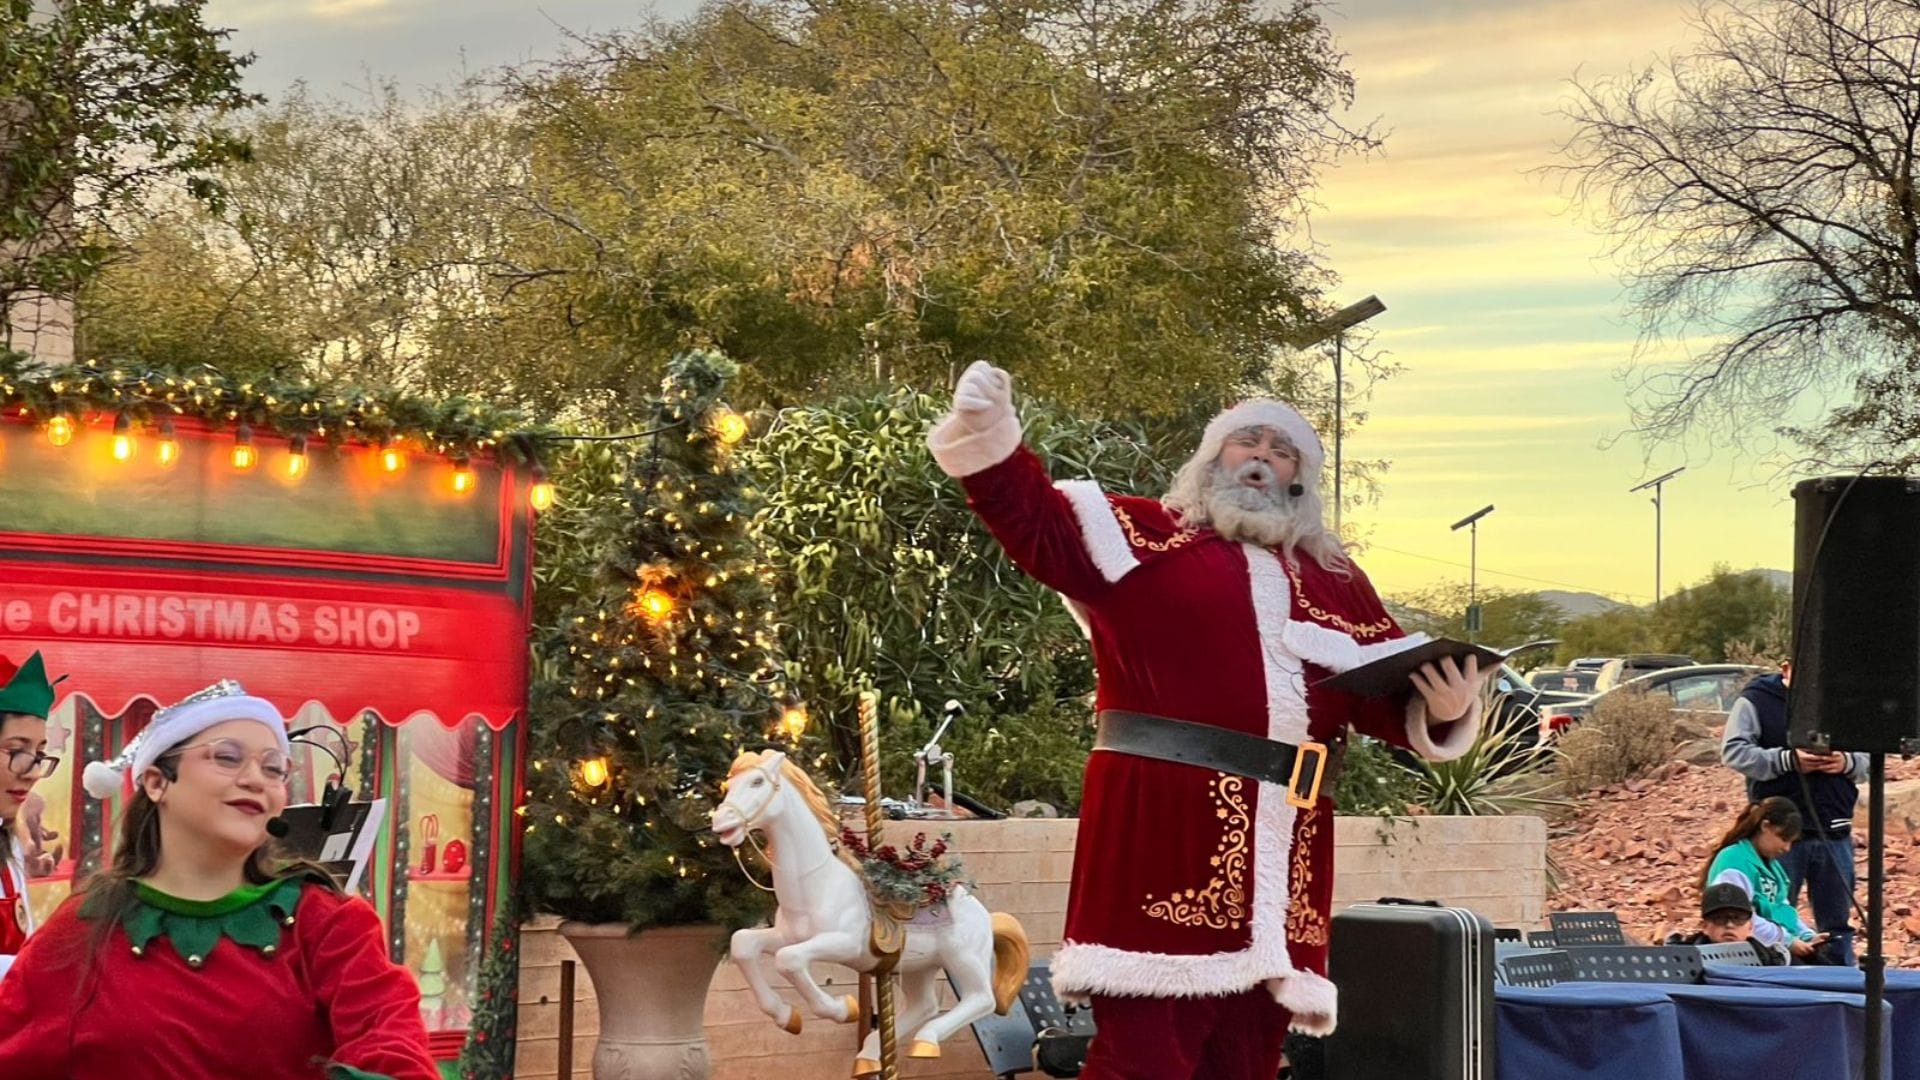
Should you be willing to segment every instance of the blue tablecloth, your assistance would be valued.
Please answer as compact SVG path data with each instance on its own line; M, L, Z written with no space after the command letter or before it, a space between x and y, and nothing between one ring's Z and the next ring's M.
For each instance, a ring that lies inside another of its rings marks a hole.
M1547 988L1496 987L1496 1078L1505 1080L1685 1080L1676 1007L1660 987L1648 985L1573 983ZM1757 1072L1745 1080L1761 1080Z
M1708 965L1706 979L1709 985L1781 986L1841 993L1865 994L1865 974L1858 969L1834 967L1743 967ZM1920 971L1890 969L1886 973L1886 1001L1894 1008L1886 1023L1891 1035L1892 1075L1903 1078L1920 1077Z
M1687 1080L1836 1080L1860 1078L1865 1042L1865 999L1862 995L1835 993L1784 986L1660 985L1676 1007ZM1889 1048L1883 1037L1883 1080L1892 1078Z

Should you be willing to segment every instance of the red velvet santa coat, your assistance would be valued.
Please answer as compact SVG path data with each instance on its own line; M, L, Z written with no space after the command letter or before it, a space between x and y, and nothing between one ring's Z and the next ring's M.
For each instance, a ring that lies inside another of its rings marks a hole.
M1350 727L1437 759L1459 755L1475 736L1479 713L1429 731L1422 698L1365 699L1315 686L1321 680L1408 644L1361 571L1329 572L1303 552L1288 561L1276 551L1228 541L1207 529L1182 529L1157 500L1103 494L1090 482L1053 483L1041 461L1004 430L961 437L949 423L930 440L943 469L961 478L972 506L1018 566L1064 596L1089 633L1098 672L1097 705L1224 727L1292 744L1335 741ZM1051 960L1056 987L1064 996L1222 996L1267 983L1300 1030L1321 1035L1333 1027L1336 993L1324 975L1329 931L1333 837L1330 798L1303 812L1288 804L1284 788L1209 770L1098 750L1088 760L1064 944Z

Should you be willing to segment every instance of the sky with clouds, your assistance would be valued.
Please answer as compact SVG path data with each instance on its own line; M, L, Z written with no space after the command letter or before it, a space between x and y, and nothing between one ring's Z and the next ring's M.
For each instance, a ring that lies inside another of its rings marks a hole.
M1691 0L1344 0L1327 15L1360 88L1353 121L1375 121L1388 137L1380 154L1342 164L1326 174L1311 234L1342 279L1341 302L1376 293L1389 309L1370 324L1400 373L1374 387L1365 424L1346 440L1349 458L1389 460L1378 503L1354 515L1368 546L1362 562L1383 592L1396 593L1467 578L1468 540L1447 525L1490 502L1498 509L1480 525L1479 581L1505 589L1578 588L1644 603L1654 592L1654 511L1632 484L1680 465L1689 469L1666 488L1663 581L1667 589L1705 576L1713 565L1792 567L1790 484L1761 453L1697 445L1644 445L1630 433L1628 364L1635 360L1636 327L1623 317L1618 278L1601 241L1568 204L1562 180L1546 172L1569 130L1559 115L1572 77L1617 74L1685 45ZM372 73L414 88L447 82L466 72L555 54L569 31L605 29L691 11L694 0L670 0L651 6L612 0L212 0L208 20L235 28L235 45L258 55L249 81L269 96L301 79L323 94L348 95ZM1684 342L1640 362L1671 360Z

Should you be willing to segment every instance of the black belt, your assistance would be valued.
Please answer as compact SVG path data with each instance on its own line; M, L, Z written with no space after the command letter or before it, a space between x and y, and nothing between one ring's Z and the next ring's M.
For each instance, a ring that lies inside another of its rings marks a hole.
M1094 748L1224 772L1286 787L1288 802L1305 809L1316 804L1323 784L1329 777L1327 746L1311 741L1296 746L1228 729L1122 710L1102 710L1098 715L1098 728Z

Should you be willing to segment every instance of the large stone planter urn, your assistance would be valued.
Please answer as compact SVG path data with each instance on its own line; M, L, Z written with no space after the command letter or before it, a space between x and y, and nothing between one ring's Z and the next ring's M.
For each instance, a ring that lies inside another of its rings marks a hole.
M591 979L599 1006L600 1030L593 1060L593 1080L706 1080L712 1071L703 1025L704 1006L711 980L723 955L719 950L725 931L713 925L653 928L632 936L627 924L592 924L567 921L557 931L571 944Z

